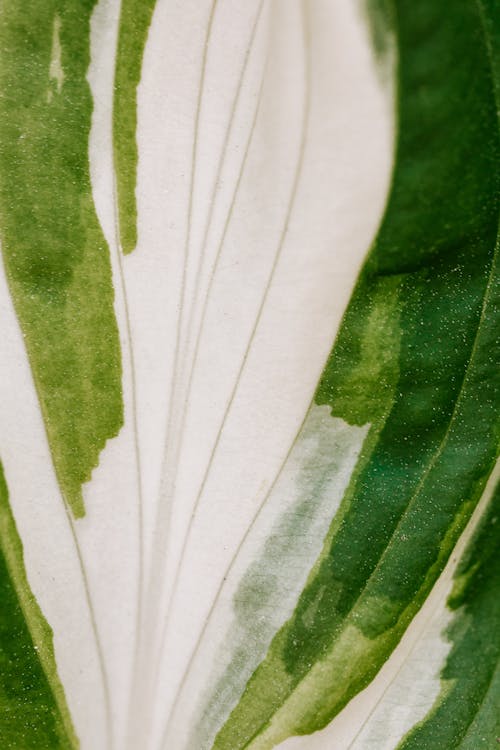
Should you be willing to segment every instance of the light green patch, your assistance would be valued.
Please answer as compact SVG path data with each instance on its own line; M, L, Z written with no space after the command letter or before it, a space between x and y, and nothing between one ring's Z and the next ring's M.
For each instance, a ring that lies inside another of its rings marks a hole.
M55 663L52 633L30 589L24 566L22 546L11 511L3 470L0 464L0 671L0 734L2 749L7 750L74 750L80 745L76 738Z
M329 404L333 416L340 416L350 424L361 426L370 423L378 430L392 408L399 376L400 325L402 277L394 276L375 278L361 277L345 315L342 326L318 386L315 398L316 404Z
M245 747L249 750L270 750L292 734L304 734L314 731L316 727L314 722L308 727L304 727L300 720L303 716L303 705L315 705L318 711L318 719L325 709L325 695L332 703L342 702L347 684L351 686L355 672L364 670L367 656L373 651L373 643L354 626L347 626L338 641L338 647L329 658L316 662L308 676L291 695L290 699L276 712L268 724Z
M0 235L7 280L24 338L40 402L57 477L67 503L76 517L83 515L82 484L89 480L107 439L117 434L122 424L121 355L113 304L114 297L108 248L98 222L91 193L88 158L88 145L92 105L86 74L89 62L89 23L95 0L26 0L6 0L0 4Z
M113 111L113 135L114 161L117 191L120 237L123 253L129 253L134 250L137 242L137 217L136 190L138 151L136 138L137 118L137 87L140 81L144 50L156 0L122 0L115 74L114 104Z
M323 550L311 571L308 584L314 580L336 534L341 528L356 495L359 479L369 464L385 422L394 404L399 376L399 359L401 339L401 287L404 279L397 276L378 279L365 279L362 274L348 307L337 339L319 383L315 396L315 403L331 406L332 417L340 416L350 424L358 425L369 424L370 429L338 511L334 517L324 541Z
M52 50L49 71L49 79L55 81L57 94L61 93L64 80L64 71L62 67L61 56L62 52L60 38L61 20L56 14L53 24ZM53 94L52 89L49 89L48 96L48 102L51 101Z

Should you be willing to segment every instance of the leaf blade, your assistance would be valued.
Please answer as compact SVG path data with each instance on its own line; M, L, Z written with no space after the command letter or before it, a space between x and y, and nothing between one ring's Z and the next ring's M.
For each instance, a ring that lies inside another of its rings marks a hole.
M355 377L348 381L343 406L350 400L349 415L358 423L375 418L373 450L330 534L319 568L303 594L294 616L276 637L267 657L249 682L243 699L219 734L214 747L270 748L290 734L306 734L325 725L355 693L368 683L394 647L434 582L480 495L494 461L498 441L495 410L498 399L498 384L492 353L495 340L498 272L493 259L498 225L497 184L491 166L498 158L498 132L490 65L479 18L473 3L461 3L450 26L437 19L441 11L428 5L415 10L405 3L396 3L399 42L400 132L393 187L384 223L367 262L318 392L318 403L331 403L334 415L342 417L335 378L346 352L355 373L357 364L351 341L359 341L359 307L367 319L375 295L398 276L402 339L398 355L398 383L391 393L386 381L375 403L389 404L388 413L373 413L373 402L356 404ZM459 47L476 48L471 65L479 92L474 108L469 91L470 68L455 65ZM475 143L477 159L460 182L462 158ZM319 596L315 627L304 626L303 617ZM466 130L452 125L460 110L468 118ZM440 509L432 513L433 498L440 497ZM378 355L384 361L381 330ZM316 664L316 683L308 677ZM351 314L357 303L358 316Z

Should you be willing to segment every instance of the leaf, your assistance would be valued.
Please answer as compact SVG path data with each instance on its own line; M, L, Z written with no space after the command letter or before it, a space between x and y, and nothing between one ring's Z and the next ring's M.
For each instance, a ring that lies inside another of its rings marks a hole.
M461 680L475 638L485 648L495 626L494 567L484 559L494 528L486 522L461 568L452 602L462 602L456 613L446 610L443 584L485 501L498 448L498 112L497 34L493 4L459 0L451 10L427 0L367 0L370 28L353 2L218 2L186 3L92 0L8 3L0 11L0 228L5 271L28 353L46 430L46 437L8 294L3 293L2 455L12 489L12 509L26 552L26 573L11 596L7 624L16 623L28 579L39 604L28 594L19 627L31 665L43 690L24 708L37 742L76 744L57 675L54 657L82 749L223 750L344 746L338 722L351 723L348 742L371 742L373 725L356 707L385 679L389 692L400 684L392 666L417 630L416 648L436 648L420 672L412 655L403 664L426 698L415 712L413 693L406 698L407 715L380 750L402 743L477 743L492 739L493 662L482 659L474 682ZM420 616L437 601L438 616L427 629ZM6 540L16 539L9 507ZM399 123L393 163L393 115ZM374 712L387 717L384 696Z
M4 748L31 750L72 750L78 746L56 668L52 640L52 632L44 618L29 587L24 567L22 546L10 508L7 488L2 468L0 464L0 596L2 604L0 611L0 673L2 678L0 688L0 736Z
M482 491L498 449L498 377L493 353L498 322L498 281L495 250L498 225L498 182L493 166L498 160L498 125L487 43L476 3L460 2L451 19L445 9L430 3L414 5L402 2L395 4L399 59L399 137L392 191L383 225L365 266L315 399L331 406L333 415L356 424L372 423L372 432L357 471L294 613L276 637L216 741L214 748L270 748L291 734L307 734L325 725L376 673L395 646L439 574Z
M106 440L116 434L122 424L121 377L121 356L113 305L114 296L108 250L96 215L91 192L88 162L88 141L92 104L85 76L89 60L89 21L95 2L42 2L3 1L0 13L0 91L0 234L5 268L14 305L23 332L51 448L53 461L66 501L76 517L84 515L81 485L89 480Z

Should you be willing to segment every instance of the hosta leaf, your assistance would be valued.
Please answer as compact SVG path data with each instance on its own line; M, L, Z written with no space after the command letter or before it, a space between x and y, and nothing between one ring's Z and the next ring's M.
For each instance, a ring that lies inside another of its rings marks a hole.
M57 475L66 500L77 517L84 514L81 485L89 480L106 440L116 434L122 423L121 368L118 334L113 309L113 291L108 249L98 222L91 193L88 160L88 141L92 104L85 76L89 61L89 23L95 1L49 2L6 0L0 8L0 232L4 262L12 297L24 336L43 413Z
M2 746L8 750L72 750L78 746L57 672L54 656L51 630L44 618L30 589L25 573L22 546L10 508L7 487L1 465L0 468L0 676L0 735Z
M496 11L491 1L458 0L451 8L426 0L338 0L250 0L242 5L229 0L85 0L8 2L0 8L0 231L4 264L0 278L3 329L0 450L11 488L10 504L0 483L6 609L2 611L1 652L9 666L2 688L17 712L20 685L25 697L26 725L0 716L0 728L13 746L75 747L73 721L82 750L232 750L429 747L471 749L494 741L497 668L494 546L496 535L492 469L498 452L498 71ZM449 590L456 564L479 522L478 530Z
M354 424L373 424L356 473L295 612L275 638L265 660L251 678L240 702L217 737L215 748L269 748L290 734L308 733L325 725L360 688L367 684L391 652L436 579L482 491L496 455L498 440L498 379L494 351L498 319L498 280L495 253L498 224L498 129L489 47L477 4L469 2L458 3L450 20L445 9L430 3L411 4L403 2L394 4L399 59L398 96L399 138L392 192L381 230L365 266L315 399L331 406L333 415Z

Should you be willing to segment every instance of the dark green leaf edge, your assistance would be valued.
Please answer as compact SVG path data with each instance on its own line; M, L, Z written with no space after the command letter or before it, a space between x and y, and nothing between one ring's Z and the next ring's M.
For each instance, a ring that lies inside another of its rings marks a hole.
M29 586L24 565L22 545L10 507L8 492L3 470L0 463L0 671L1 675L0 692L0 743L3 750L75 750L79 747L56 668L53 644L53 634L41 611Z

